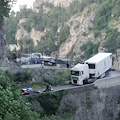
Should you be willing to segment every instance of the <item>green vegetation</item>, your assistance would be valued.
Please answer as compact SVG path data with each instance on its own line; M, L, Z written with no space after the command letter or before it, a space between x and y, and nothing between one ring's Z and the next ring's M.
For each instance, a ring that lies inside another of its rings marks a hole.
M58 74L52 75L45 75L43 79L43 81L47 84L53 85L54 86L61 85L65 85L65 82L69 80L70 80L70 70L66 70L66 71L56 73Z
M21 96L19 89L18 89L16 84L14 83L12 78L14 77L12 75L8 73L3 73L0 69L0 97L1 95L0 100L0 120L22 120L20 119L24 120L28 119L30 120L34 120L34 119L38 120L38 116L36 112L31 111L30 104L26 99Z
M10 3L9 5L10 1L9 0L5 0L4 2L4 0L0 0L0 30L3 26L3 21L5 17L9 16L10 7ZM11 2L14 2L16 0L11 0Z
M118 9L119 4L119 0L113 1L115 0L110 1L108 0L100 2L100 0L96 0L99 6L97 7L96 11L96 15L95 19L93 23L93 27L92 30L93 28L95 38L96 38L101 35L102 31L101 33L102 30L106 30L106 36L104 44L105 49L106 47L107 52L117 53L116 52L116 51L119 47L119 33L117 29L111 28L109 26L109 22L113 19L118 20L118 19L120 15L119 9L120 9L119 7ZM102 4L99 4L100 3Z
M38 95L35 97L36 96L32 97L34 96L29 96L29 98L28 98L30 102L34 101L34 99L38 101L42 107L43 108L43 112L41 112L40 117L41 117L40 120L72 120L71 117L72 116L66 116L63 118L60 117L55 114L58 112L58 108L60 104L60 102L64 94L64 91L59 91L57 92L49 92ZM69 107L71 108L67 108L67 109L71 110L67 112L70 112L74 110L72 108L74 107Z
M87 59L92 56L98 52L98 48L100 43L99 42L95 44L90 41L86 42L88 43L82 45L80 49L84 52L84 55L80 58L85 59Z
M48 3L44 3L40 5L38 14L30 9L26 9L26 8L23 9L15 15L14 14L13 12L10 16L10 18L5 19L5 29L6 33L7 41L9 44L14 43L16 43L15 36L17 28L18 20L22 18L26 18L26 22L22 23L23 28L29 32L30 32L32 28L34 28L39 31L44 32L42 31L47 30L45 34L38 43L38 44L33 51L34 44L32 42L31 46L25 41L33 41L28 39L26 40L20 40L19 43L21 47L21 50L24 54L24 52L35 51L43 53L49 54L53 51L56 51L61 44L67 39L70 33L69 34L69 29L70 29L68 25L66 25L66 22L71 16L76 14L77 13L81 13L84 9L89 3L89 0L87 0L82 3L77 2L79 1L73 1L75 2L71 3L69 7L65 9L60 6L56 7L52 5L54 4ZM44 11L43 6L47 7L49 9L47 13L45 12ZM58 29L59 27L60 31L58 33ZM57 40L57 46L55 43ZM27 49L31 47L31 49ZM27 46L29 45L30 47Z
M40 116L41 117L40 120L50 120L48 119L55 120L70 120L70 117L69 119L65 118L66 119L61 118L58 116L56 116L56 113L58 109L59 105L63 95L63 91L61 91L57 92L53 93L55 92L48 92L44 94L35 94L38 96L35 98L35 96L30 96L26 98L29 100L30 103L33 99L35 99L39 102L44 110L46 112L42 113L41 111ZM14 83L13 86L12 90L22 98L20 99L24 98L20 95L20 90L18 89L16 83L15 85L14 80L15 82L21 84L19 83L23 84L21 83L29 81L32 79L33 75L31 72L24 71L22 72L17 72L14 74L10 74L7 70L5 74L9 79L10 77L10 81L8 78L8 80L11 84ZM62 78L60 83L58 84L64 84L65 81L69 79L67 78L70 77L70 72L71 71L67 70L63 72L58 72L57 74ZM34 116L33 117L37 119L39 117L38 114L37 114L33 112L33 113L30 114ZM3 86L7 84L8 83L4 80ZM28 105L29 109L32 109L32 105L31 107L29 103ZM54 83L54 79L53 81L50 77L51 82ZM38 86L41 86L41 82L40 82ZM32 117L29 119L32 120ZM1 81L0 85L2 83ZM42 85L43 87L43 82ZM58 85L57 83L56 85ZM57 82L57 79L56 80ZM44 85L45 87L45 84ZM72 108L71 109L72 111Z
M21 72L16 72L14 75L14 81L18 83L21 82L31 81L33 76L31 72L25 71Z
M26 38L28 39L21 39L17 42L19 43L20 47L22 53L29 53L34 51L34 44L32 39L30 39Z
M109 29L105 32L107 33L104 44L104 47L107 48L108 52L116 53L116 51L119 47L120 49L120 31L119 33L117 29Z
M5 27L6 37L8 45L9 44L16 44L16 40L15 37L17 29L18 22L19 20L17 16L16 17L14 11L10 16L9 18L5 18L5 23L4 21Z
M54 115L53 115L49 117L46 117L46 116L41 119L42 120L73 120L70 118L66 119L68 118L63 119L58 116Z
M42 94L37 97L37 99L43 108L45 112L44 114L49 115L55 114L53 115L55 115L58 109L58 107L62 98L63 94L63 91L58 91L60 92L57 92L53 93L55 92L51 93L47 92L46 94Z
M5 27L7 42L10 43L16 43L15 36L16 31L18 28L17 29L18 20L22 18L26 18L26 22L22 23L23 28L29 32L30 32L32 28L34 28L39 31L44 32L42 31L46 31L45 34L34 48L34 45L32 41L32 39L28 39L20 40L19 44L20 44L22 53L23 52L32 52L34 51L48 54L48 56L52 52L58 50L58 48L68 37L70 33L69 29L71 28L66 24L66 21L70 19L73 15L80 15L83 10L89 5L95 3L97 7L95 9L96 14L93 22L93 26L89 29L94 32L94 36L97 40L97 37L101 36L103 29L106 33L105 41L104 44L104 48L105 46L107 52L117 53L116 52L116 51L119 47L119 33L116 29L112 28L110 28L109 24L111 20L115 19L117 21L120 15L119 9L120 10L119 4L119 0L111 0L113 1L108 0L104 1L105 0L84 0L84 1L80 3L77 1L73 1L70 5L69 7L65 8L58 6L56 7L52 5L54 4L48 3L44 3L40 5L38 14L30 9L26 9L26 8L23 9L15 15L13 11L9 18L5 19ZM98 48L100 44L96 42L98 44L92 44L88 41L87 44L82 46L82 48L86 46L87 48L88 46L87 50L85 49L84 55L85 59L96 53ZM47 12L44 7L48 8ZM79 27L78 23L75 28ZM84 36L86 36L86 33L83 33ZM92 47L89 46L92 45ZM57 45L56 43L57 40Z
M67 81L68 82L70 79L70 70L63 70L65 71L61 71L53 73L52 72L51 70L51 72L52 74L42 74L44 75L39 77L44 77L40 79L42 79L42 81L34 82L30 83L30 81L32 81L33 76L33 72L31 71L32 72L26 71L19 71L13 74L11 74L7 71L6 73L9 75L10 74L12 78L11 79L18 84L24 85L23 86L23 88L26 84L26 86L30 85L32 88L36 88L36 89L40 88L44 88L46 85L47 84L51 84L49 85L56 86L65 85Z

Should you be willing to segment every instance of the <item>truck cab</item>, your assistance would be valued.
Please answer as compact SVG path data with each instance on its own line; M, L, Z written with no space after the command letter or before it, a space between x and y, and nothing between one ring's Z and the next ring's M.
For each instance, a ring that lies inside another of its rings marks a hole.
M81 64L79 63L71 69L71 83L74 84L79 85L83 85L84 84L83 81L89 78L89 72L88 65L86 64Z

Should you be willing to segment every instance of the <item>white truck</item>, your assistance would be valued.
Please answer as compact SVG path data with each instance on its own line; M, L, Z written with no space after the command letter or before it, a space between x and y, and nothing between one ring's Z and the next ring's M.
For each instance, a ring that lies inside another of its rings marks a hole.
M111 69L112 65L112 53L99 53L94 56L85 61L84 64L82 64L78 63L77 65L72 68L71 69L71 82L72 84L81 85L94 82L96 79L105 77L109 70Z

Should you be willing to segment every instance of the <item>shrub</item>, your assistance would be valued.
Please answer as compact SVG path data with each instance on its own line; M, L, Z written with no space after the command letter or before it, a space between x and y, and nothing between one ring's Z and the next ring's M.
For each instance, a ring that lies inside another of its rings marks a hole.
M70 71L68 70L65 71L57 73L59 74L53 75L45 75L43 79L43 80L46 84L50 84L55 86L59 85L63 85L66 83L64 82L70 80Z
M59 84L60 84L60 76L56 75L51 75L49 76L44 76L44 82L45 82L51 85L55 85L55 86Z
M57 111L61 100L63 95L63 91L58 91L60 92L50 93L49 92L45 94L40 94L40 97L39 95L38 100L43 108L44 108L46 115L49 115L56 114Z
M24 71L22 72L18 72L14 74L14 81L17 82L25 82L29 80L32 80L32 76L33 77L31 72Z

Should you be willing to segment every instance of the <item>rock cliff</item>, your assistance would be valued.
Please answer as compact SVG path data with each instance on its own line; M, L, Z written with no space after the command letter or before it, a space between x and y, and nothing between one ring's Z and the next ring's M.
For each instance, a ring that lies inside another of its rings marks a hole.
M118 92L120 89L120 87L119 86L107 88L105 89L99 89L95 88L91 85L92 86L87 86L80 89L80 88L73 89L68 91L63 97L59 108L58 114L63 117L70 115L71 112L74 120L112 120L118 117L120 103L119 101L119 97L120 97Z
M33 4L33 10L37 12L38 10L39 5L43 3L43 2L46 3L47 2L52 3L56 6L60 6L59 5L63 7L68 7L70 4L71 3L75 0L35 0L35 2ZM78 0L80 2L84 0Z
M0 30L0 67L11 67L15 66L13 67L17 66L10 60L10 56L8 48L6 42L6 38L3 30Z
M30 33L28 32L26 32L28 31L24 29L21 24L25 22L26 19L24 18L22 19L20 19L18 25L19 29L17 30L16 35L15 37L17 41L19 41L25 39L32 39L35 46L36 44L37 46L37 41L41 41L40 40L43 35L44 37L45 31L44 32L36 31L33 27Z

